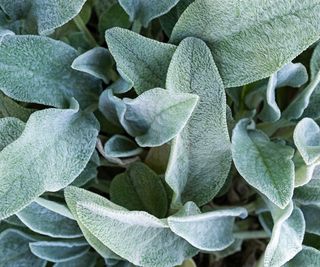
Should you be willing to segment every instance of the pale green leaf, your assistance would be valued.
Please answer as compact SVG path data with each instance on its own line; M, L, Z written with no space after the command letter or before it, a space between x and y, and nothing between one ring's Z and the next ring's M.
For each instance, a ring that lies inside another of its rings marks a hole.
M4 10L11 20L19 20L24 21L25 19L27 26L34 23L37 27L38 32L41 34L47 34L51 32L55 29L63 25L76 16L80 11L86 0L74 0L70 1L60 0L0 0L0 7Z
M0 152L8 145L20 137L25 127L25 123L24 123L18 119L11 117L7 117L5 118L1 118L0 121Z
M293 258L296 254L302 250L302 244L304 235L305 227L305 221L302 213L300 209L293 206L291 201L288 206L282 210L275 206L271 208L271 211L274 223L274 226L272 230L272 235L265 252L264 261L264 267L279 267L281 266Z
M114 28L106 31L106 39L108 47L116 62L118 70L131 80L134 84L135 91L140 94L147 90L157 87L164 87L165 83L167 70L169 66L171 58L175 50L175 46L163 43L150 39L144 37L128 30L118 28Z
M319 163L311 164L312 165L307 165L301 156L300 153L296 153L293 159L294 160L295 170L295 187L299 187L309 183L312 178L316 168L319 166Z
M294 164L292 160L294 154L294 150L288 146L270 141L268 137L261 131L247 129L250 122L248 119L240 120L233 131L232 142L232 153L234 162L237 169L241 175L248 183L259 191L275 204L282 208L286 207L292 198L294 186Z
M306 223L306 232L318 235L320 236L320 223L319 219L320 213L320 207L315 205L308 205L306 206L302 206L300 207L303 213Z
M303 248L292 260L288 262L284 265L281 267L300 267L304 266L309 267L316 267L320 266L320 251L314 248L306 246L303 246Z
M160 177L156 173L143 163L135 163L129 166L127 172L117 175L112 181L110 187L110 195L112 202L117 204L130 210L138 210L145 211L159 218L162 218L166 216L168 209L168 204L166 190Z
M297 125L295 129L293 134L294 142L296 146L302 157L307 165L311 165L315 163L319 160L320 156L320 129L316 122L312 119L308 118L303 118Z
M193 201L200 206L208 202L216 195L223 185L228 175L231 163L231 158L230 143L227 124L226 113L226 98L223 84L208 47L201 40L194 38L188 38L181 42L174 55L170 64L167 77L167 88L170 92L185 93L191 93L199 96L199 102L190 119L185 127L173 141L171 147L171 152L168 167L166 174L166 180L175 193L175 197L174 202L180 202Z
M54 264L53 267L95 267L97 262L97 258L96 254L90 253L90 252L71 260L57 263Z
M135 139L139 146L146 147L160 146L174 138L183 128L186 124L195 108L199 99L197 95L193 94L178 92L171 90L166 90L159 88L154 88L156 89L149 90L134 99L125 98L123 101L126 105L126 109L120 119L122 125L130 135L135 136Z
M0 233L0 249L1 247L0 254L0 267L23 267L21 266L44 267L47 262L37 257L32 254L29 248L29 242L34 241L31 237L19 231L12 229L8 229Z
M172 231L186 240L195 247L205 251L217 251L225 249L232 244L235 240L232 232L234 224L235 217L245 218L247 215L247 211L243 208L239 208L219 210L208 212L202 214L195 204L192 202L187 202L181 210L168 218L168 222L169 226Z
M84 108L97 102L100 89L100 85L98 80L80 72L71 69L71 65L73 61L78 55L77 51L70 46L62 42L45 37L28 35L16 36L6 35L0 44L0 88L6 95L16 100L53 106L61 108L67 106L70 98L73 97L79 102L81 107Z
M313 177L310 182L305 185L301 187L296 188L294 192L294 199L299 202L305 205L313 204L317 205L320 204L320 179L317 179Z
M72 63L71 67L76 70L92 75L97 78L103 80L106 84L109 83L110 76L110 70L112 69L113 61L111 55L108 50L102 47L96 47L92 49L77 57Z
M86 242L82 240L67 240L65 241L42 241L32 242L29 244L31 252L35 255L42 259L44 259L53 262L62 262L74 259L87 253L90 248Z
M0 153L0 219L5 218L21 210L46 191L57 191L65 187L69 184L82 172L89 160L94 150L99 127L98 123L92 114L80 111L76 108L63 110L59 109L47 109L33 113L27 123L25 129L20 137L14 142L4 148Z
M146 28L150 22L150 21L166 13L171 9L177 4L179 0L168 0L164 1L152 0L119 0L120 4L123 8L129 15L131 21L138 20Z
M114 157L130 157L135 156L141 154L142 151L143 153L143 149L137 146L137 144L129 138L125 136L121 135L114 135L106 142L104 147L105 153L107 156Z
M245 1L223 0L197 0L184 11L171 34L171 41L177 43L187 37L194 36L206 41L210 47L225 85L229 87L240 86L269 76L279 69L285 64L291 61L298 55L320 38L320 22L317 18L320 11L320 0L303 1L297 0L271 0L265 1L249 0Z
M33 202L21 211L17 213L18 218L27 226L34 232L49 236L56 238L72 238L81 237L82 235L81 231L75 221L56 212L49 209L44 206L42 206L40 202ZM53 203L54 205L58 205L62 206L61 209L66 208L62 205L54 202ZM48 202L52 202L52 201L47 200Z
M189 258L195 255L198 251L184 240L173 233L165 222L145 212L137 211L128 211L97 195L75 187L69 187L65 190L67 201L72 201L73 195L78 194L77 201L76 210L78 218L89 230L93 234L104 244L110 248L116 253L134 264L141 266L157 266L170 267L176 265L181 264L185 258Z

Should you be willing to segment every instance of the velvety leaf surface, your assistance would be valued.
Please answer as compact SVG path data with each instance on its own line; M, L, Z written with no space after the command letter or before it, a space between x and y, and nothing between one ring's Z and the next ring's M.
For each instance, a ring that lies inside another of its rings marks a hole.
M165 90L160 88L156 88L145 92L133 100L126 98L123 100L126 106L126 110L120 120L123 126L131 136L135 136L135 139L139 146L146 147L160 146L174 138L183 128L186 124L195 108L199 99L197 95L193 94L177 92L170 90Z
M320 264L320 254L319 250L316 249L311 247L305 246L303 246L303 249L291 260L284 265L282 266L285 267L298 267L303 266L314 267L318 267Z
M81 231L75 221L69 218L64 216L59 213L52 210L42 205L40 200L39 204L36 200L35 202L33 202L21 211L16 214L22 222L32 230L37 233L38 233L56 238L72 238L81 237L82 235ZM54 202L52 204L57 206L61 206L60 209L66 208L62 205ZM41 201L48 201L50 206L52 201L46 200Z
M314 204L316 205L320 203L320 179L318 179L312 178L310 182L307 184L301 187L296 188L294 194L294 199L301 203L305 205Z
M119 0L120 5L124 8L125 11L129 14L131 21L137 20L145 27L147 27L149 23L152 19L156 18L166 13L180 1L178 0L168 0L164 1L152 0Z
M96 266L97 258L95 254L88 252L90 253L87 253L74 259L72 259L67 261L56 263L52 266L55 267L94 267Z
M305 227L305 221L302 213L300 209L292 206L294 205L291 202L286 208L282 210L277 207L272 207L271 211L274 223L271 239L266 249L264 259L264 267L279 267L281 266L293 258L296 254L302 250L302 243L304 235Z
M94 150L98 133L99 126L92 114L80 111L76 108L63 110L59 109L49 109L33 113L27 123L25 129L20 137L14 142L4 148L0 153L0 219L5 218L21 210L46 191L57 191L63 188L69 184L82 172L90 158Z
M316 122L309 118L305 118L299 122L295 128L293 138L294 138L294 142L296 146L302 157L307 165L310 165L314 163L319 159L320 155L320 129Z
M276 205L282 208L288 205L293 195L294 181L294 164L292 160L294 150L288 146L270 141L268 137L261 131L247 129L250 122L248 119L244 119L238 122L238 123L233 131L232 142L232 153L234 162L237 169L243 178L252 186L258 190Z
M109 83L109 76L113 63L112 58L108 50L102 47L97 47L92 49L77 57L72 63L71 67L76 70L90 74L97 78L102 79L105 83Z
M19 267L24 266L43 267L46 265L46 261L35 256L31 252L29 246L29 242L35 241L27 235L17 230L12 229L8 229L0 233L0 260L1 258L0 267Z
M187 202L181 210L168 218L168 222L169 226L172 231L186 240L195 247L201 250L208 251L217 251L225 249L232 244L235 240L232 234L235 217L245 218L247 215L247 211L242 208L227 209L201 213L198 207L192 202Z
M316 205L308 205L306 206L302 206L300 207L303 213L306 223L306 232L312 233L313 234L320 235L320 223L319 219L320 213L320 207Z
M79 102L81 107L84 108L97 102L100 89L100 85L98 80L80 72L71 69L71 65L73 61L78 55L77 51L70 46L62 42L45 37L29 35L16 36L6 35L0 44L0 88L7 96L20 101L42 104L61 108L67 106L71 97L74 97Z
M51 1L53 0L0 0L0 6L11 19L16 20L26 20L26 24L31 26L33 23L36 24L37 29L40 34L47 34L66 23L77 15L80 11L86 0L75 0L71 1L57 0Z
M85 190L72 187L66 189L66 197L68 202L74 195L79 194L76 207L78 218L100 241L122 257L137 265L148 266L156 266L158 265L171 267L182 263L185 258L191 257L197 253L197 250L184 240L173 233L165 222L145 212L137 211L129 211L93 193L87 192L84 195Z
M117 204L130 210L138 210L145 211L159 218L162 218L166 216L168 208L167 194L161 178L152 170L146 165L142 163L135 163L130 166L126 172L118 175L112 180L110 187L110 196L112 201Z
M114 135L107 141L104 147L105 152L107 156L114 157L130 157L138 155L143 151L143 149L137 146L137 145L134 141L127 137L122 135Z
M25 127L25 123L24 123L18 119L11 117L7 117L5 118L1 118L0 121L0 152L8 145L20 137Z
M214 197L221 188L227 177L231 163L231 154L229 137L226 118L226 98L223 84L210 52L210 51L203 41L195 38L188 38L181 42L174 55L170 64L167 77L167 87L169 91L174 92L195 94L199 96L199 102L187 124L171 144L171 152L168 167L166 174L166 180L175 193L175 202L195 201L198 205L203 205Z
M192 36L202 39L210 46L224 83L228 87L240 86L269 76L297 56L320 37L320 23L316 16L320 11L320 0L303 1L297 0L290 1L284 0L271 0L262 2L254 0L243 1L239 2L231 0L197 0L184 11L171 34L171 41L177 43L187 37Z
M29 245L32 253L40 258L53 262L63 262L74 259L88 252L89 248L90 248L86 242L82 240L77 240L73 241L66 240L68 241L43 241L31 242Z
M136 92L140 94L147 90L157 87L164 87L165 83L167 70L169 66L171 58L175 50L175 46L163 43L150 39L144 37L128 30L118 28L114 28L106 31L106 39L108 47L116 62L118 70L125 74L129 79L133 81Z

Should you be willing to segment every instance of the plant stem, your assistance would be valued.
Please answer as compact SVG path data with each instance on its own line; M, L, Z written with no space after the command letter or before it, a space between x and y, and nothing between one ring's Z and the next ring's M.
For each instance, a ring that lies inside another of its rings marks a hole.
M92 47L97 47L98 45L96 41L90 32L87 28L82 19L78 14L73 20L76 25L81 32L83 32L89 42Z
M264 231L244 231L242 232L235 232L234 235L235 238L247 240L248 239L265 239L270 238L269 234L268 234Z
M136 20L133 22L132 28L132 32L133 31L137 33L140 33L142 27L142 23L141 25L140 21Z

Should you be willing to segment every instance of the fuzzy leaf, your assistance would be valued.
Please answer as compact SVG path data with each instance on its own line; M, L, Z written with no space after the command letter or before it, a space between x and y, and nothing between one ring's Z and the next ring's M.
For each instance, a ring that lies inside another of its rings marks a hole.
M7 118L1 118L0 121L0 152L8 145L20 137L25 127L25 123L24 123L18 119L10 117L5 117Z
M246 128L250 122L248 119L244 119L238 122L238 123L233 131L232 142L232 153L234 162L237 169L241 175L248 183L259 191L275 204L282 208L286 207L292 198L294 186L294 164L292 160L294 154L294 150L291 147L278 143L271 142L267 136L263 132L256 130L250 130Z
M1 260L0 265L2 267L19 267L23 266L44 267L47 262L33 255L30 250L29 246L29 242L34 241L31 237L19 231L12 229L8 229L0 233L0 248L1 246L0 255Z
M318 179L312 178L310 182L307 184L301 187L296 188L294 194L294 199L299 202L305 205L313 204L315 205L319 205L320 203L320 179Z
M29 245L32 253L40 258L53 262L62 262L74 259L87 253L90 248L86 242L82 240L76 240L72 241L66 240L68 241L39 241L30 243Z
M198 251L184 240L173 233L165 222L145 212L137 211L129 211L97 195L75 187L69 187L65 190L67 201L72 201L71 199L74 194L78 194L76 210L79 219L89 230L93 234L104 244L121 256L136 265L149 266L172 266L181 264L185 258L193 257Z
M165 86L166 75L170 62L172 56L175 50L175 46L169 44L161 43L157 41L143 37L142 36L130 31L118 28L114 28L106 31L106 39L110 52L114 57L117 64L117 68L134 83L135 91L139 94L152 88Z
M92 75L97 78L103 80L106 84L109 83L109 74L113 64L113 61L111 55L108 50L102 47L97 47L92 49L77 57L72 63L71 67L76 70Z
M201 214L199 208L192 202L187 202L181 210L168 218L168 222L169 226L172 231L186 240L192 245L200 250L209 251L216 251L225 249L232 244L235 240L232 233L234 224L235 217L239 216L244 219L247 215L247 211L242 208L237 208L213 211Z
M95 267L97 262L97 255L89 252L77 258L62 262L56 263L52 266L55 267Z
M143 149L137 146L137 144L129 138L125 136L121 135L114 135L107 141L104 147L105 152L107 156L114 157L130 157L138 155L142 152L143 152Z
M300 207L303 213L306 223L306 232L318 235L320 236L320 224L319 219L320 211L320 207L315 205L308 205L306 206L302 206Z
M127 172L117 175L112 181L110 187L110 197L113 202L130 210L136 210L145 211L159 218L162 218L166 216L168 208L167 193L160 177L147 166L142 163L134 163L128 168Z
M18 218L27 226L34 232L57 238L72 238L81 237L82 235L81 231L75 221L53 210L47 207L51 204L58 206L61 210L65 208L63 205L47 200L38 201L33 202L21 211L17 213ZM50 202L45 205L41 202Z
M305 266L312 267L316 267L320 266L320 251L314 248L306 246L303 246L303 249L291 260L281 267L298 267Z
M264 267L279 267L281 266L293 258L298 252L302 250L302 243L304 235L305 227L305 223L303 215L299 208L294 208L292 202L286 207L286 208L282 210L277 207L272 207L271 211L274 222L271 239L266 249L264 259Z
M78 55L77 51L65 43L44 37L28 35L22 36L18 36L6 35L0 44L0 88L6 95L16 100L47 105L61 108L67 106L70 98L73 97L78 100L82 108L84 108L97 102L100 89L99 81L87 75L71 69L71 64Z
M142 147L147 147L160 146L174 138L183 128L186 124L195 108L199 99L198 95L165 90L160 88L156 88L145 92L136 98L132 99L125 98L123 100L126 106L125 112L120 120L122 124L129 134L135 137L136 142Z
M315 163L320 157L320 129L316 122L309 118L305 118L299 122L295 128L293 138L294 138L294 142L296 146L302 157L307 165L311 165Z
M48 34L53 30L63 25L76 16L80 11L86 0L75 0L71 1L57 0L51 1L53 0L0 0L0 6L5 12L12 20L26 20L26 24L29 25L34 23L36 25L37 29L40 34Z
M52 109L47 109L33 113L27 123L25 129L20 137L14 142L4 148L0 153L0 219L5 218L21 210L46 191L57 191L63 188L69 184L82 172L89 160L94 150L99 127L97 122L93 115L79 110L77 108L68 110Z
M195 94L199 96L199 102L190 119L185 127L173 141L171 147L171 152L168 167L166 174L166 180L175 193L175 197L174 202L180 202L193 201L200 206L208 202L216 195L223 185L227 177L231 163L231 158L230 143L227 125L226 114L226 99L223 84L208 47L201 40L194 38L186 38L178 47L173 57L168 71L167 82L167 87L170 92L189 93Z
M290 1L284 0L275 0L263 1L249 0L240 2L231 0L197 0L184 11L171 34L171 41L177 43L187 37L194 36L206 41L210 47L225 85L229 87L240 86L269 76L279 69L285 64L291 61L313 43L319 39L320 25L317 15L320 11L320 0L303 1L295 0Z

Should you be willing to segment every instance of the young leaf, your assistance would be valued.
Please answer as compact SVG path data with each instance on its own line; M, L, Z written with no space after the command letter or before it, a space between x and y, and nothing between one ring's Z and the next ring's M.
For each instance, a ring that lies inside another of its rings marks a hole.
M163 218L166 216L168 208L167 194L161 178L146 165L142 163L134 163L128 168L127 172L117 175L112 181L110 187L110 197L113 202L130 210L136 210L145 211L159 218Z
M7 0L0 0L0 6L5 12L12 20L26 20L26 24L29 25L36 24L39 34L47 34L51 32L55 29L63 25L76 16L80 11L86 0L75 0L71 1L55 0L13 0L15 1Z
M18 119L10 117L5 117L7 118L1 118L0 121L0 152L8 145L20 137L25 127L25 123L24 123Z
M63 188L69 184L82 172L89 160L94 150L99 127L98 123L92 114L80 111L76 108L67 110L55 109L47 109L33 113L27 123L25 129L20 137L14 142L4 148L0 153L0 185L1 189L0 194L0 219L5 218L21 210L46 191L57 191Z
M230 143L226 118L226 98L222 81L216 67L209 49L201 40L193 38L188 38L181 42L174 55L170 64L167 77L167 87L170 92L189 93L195 94L199 96L199 102L190 119L185 127L173 141L171 147L171 152L168 167L166 174L166 180L175 193L175 197L174 202L180 202L193 201L200 206L208 202L216 195L223 185L228 175L231 163L231 158Z
M281 267L298 267L305 266L312 267L316 267L320 266L320 254L319 250L316 249L311 247L305 246L303 246L303 249L291 260Z
M307 184L301 187L296 188L294 194L294 199L300 203L304 204L305 205L311 205L309 204L319 205L320 203L320 179L312 178L310 182Z
M36 201L33 202L21 211L17 213L18 218L27 226L34 232L57 238L72 238L81 237L82 235L81 231L75 221L43 206ZM63 205L53 202L54 205L62 206L61 209L65 208Z
M120 119L123 126L130 135L134 136L137 143L142 147L147 147L160 146L174 138L183 128L186 124L195 108L199 98L197 95L166 90L160 88L156 88L145 92L136 98L132 99L125 98L123 100L126 106L126 109L121 119Z
M74 70L70 67L73 61L78 55L77 51L63 42L57 41L46 37L34 36L33 35L19 36L6 35L2 40L0 47L0 86L2 91L8 96L16 100L27 102L36 103L62 108L67 106L71 97L75 97L83 109L97 102L100 89L99 81L86 74L81 73Z
M0 248L1 246L0 255L1 263L0 265L4 267L8 266L13 267L28 266L39 267L43 267L46 265L46 261L35 256L31 252L29 246L29 242L34 241L31 237L17 230L12 229L8 229L0 233Z
M103 80L106 84L109 83L109 74L113 64L113 61L111 55L108 50L102 47L96 47L77 57L72 63L71 67L76 70L92 75L97 78Z
M110 52L114 57L119 71L120 71L134 83L135 91L140 94L152 88L165 86L166 75L170 62L172 56L175 50L175 46L169 44L161 43L157 41L143 37L130 31L118 28L114 28L106 31L106 39Z
M95 267L97 262L97 255L90 252L87 253L77 258L62 262L56 263L52 266L55 267Z
M294 142L296 146L302 157L307 165L311 165L315 163L320 157L320 129L316 122L309 118L303 118L297 125L295 129L293 134Z
M65 241L42 241L32 242L29 244L31 252L35 255L42 259L44 259L53 262L62 262L71 260L83 255L88 252L89 248L90 248L86 242L82 240L76 240L72 241L67 240Z
M78 194L76 205L76 210L79 221L85 225L102 243L109 247L116 253L136 265L149 266L172 266L181 264L185 258L189 258L195 255L198 250L194 248L187 242L173 233L165 222L145 212L137 211L129 211L93 193L87 192L85 190L73 187L69 187L65 190L67 201L72 201L73 195Z
M281 266L293 258L298 252L302 250L302 243L304 235L305 227L305 221L302 213L300 209L293 206L292 202L286 207L286 208L282 210L277 207L272 207L271 211L274 222L271 239L266 249L264 259L264 267L279 267Z
M291 147L278 143L271 142L267 136L263 132L256 130L251 130L247 129L248 125L251 122L247 119L244 119L238 122L238 123L233 131L232 142L232 153L234 162L237 169L241 175L248 183L259 191L280 208L286 207L292 198L294 186L294 164L292 160L294 154L294 150Z
M229 87L240 86L269 76L293 59L312 44L320 38L320 23L316 16L320 11L320 2L316 0L302 2L298 0L289 1L285 0L275 0L263 1L249 0L240 2L229 0L196 0L184 12L175 26L171 36L171 41L177 43L187 37L194 36L206 41L210 47L225 85Z
M150 22L150 21L166 13L177 4L179 0L168 0L164 1L152 0L119 0L120 5L124 8L123 9L129 14L131 22L137 20L146 28Z
M244 219L247 215L247 211L243 208L226 209L222 210L213 211L201 214L199 208L192 202L187 202L181 210L168 218L168 225L172 231L186 240L192 245L200 250L209 251L217 251L225 249L232 244L235 240L232 233L234 224L235 217L239 216Z
M119 135L114 135L107 141L104 147L105 153L107 156L114 157L130 157L138 155L142 152L143 152L143 149L137 146L136 143L129 138L125 136Z

